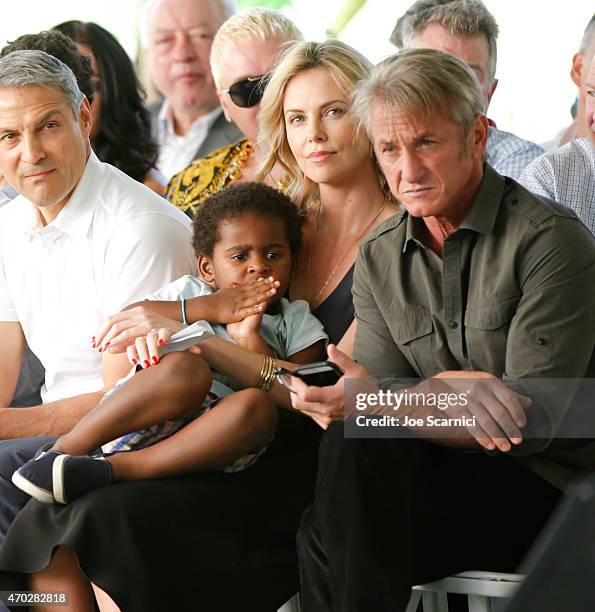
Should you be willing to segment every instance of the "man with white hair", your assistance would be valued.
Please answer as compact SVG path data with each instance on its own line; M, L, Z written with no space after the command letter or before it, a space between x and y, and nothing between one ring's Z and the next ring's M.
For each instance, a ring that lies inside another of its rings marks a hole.
M496 76L498 26L493 16L480 0L417 0L397 22L390 41L400 48L427 48L440 50L448 53L467 63L475 72L480 82L485 98L485 112L488 107L498 83ZM488 163L501 174L515 179L519 177L524 167L533 159L543 153L543 149L536 144L522 139L511 133L497 129L496 125L490 121L486 154Z
M20 195L0 210L0 418L0 475L0 541L15 515L26 500L10 482L12 472L45 442L71 429L81 416L87 413L129 368L125 355L112 355L105 346L95 347L92 338L106 317L143 298L168 282L195 270L188 218L137 181L97 159L90 146L91 113L89 103L79 88L73 73L65 64L45 52L28 50L11 53L0 60L0 171ZM25 340L45 368L45 382L41 392L43 404L29 408L9 409L15 391Z
M160 148L158 167L168 180L195 159L203 157L212 151L241 138L241 134L236 126L226 120L219 103L209 64L211 45L215 34L221 24L233 13L233 2L229 0L149 0L143 12L143 30L151 78L164 99L150 108L153 122L153 131Z
M533 192L571 208L595 236L595 55L585 72L584 84L585 100L583 107L583 117L584 125L576 128L586 133L586 137L574 139L559 149L544 154L528 165L523 172L519 182Z

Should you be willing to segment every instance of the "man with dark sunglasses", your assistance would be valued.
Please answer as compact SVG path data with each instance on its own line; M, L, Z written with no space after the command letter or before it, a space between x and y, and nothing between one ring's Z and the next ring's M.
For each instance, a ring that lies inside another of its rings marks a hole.
M240 12L227 20L217 32L213 42L211 54L211 68L219 100L226 118L238 126L245 138L231 145L226 145L204 158L197 160L172 178L165 196L176 206L191 216L202 200L212 193L236 182L254 180L259 162L258 150L256 146L260 103L271 71L282 47L286 43L302 39L302 35L294 24L279 12L263 8L251 8ZM282 177L271 171L266 182L275 187Z
M228 94L233 103L240 108L251 108L257 105L261 100L269 78L268 74L252 77L248 77L235 82L227 89L222 89L221 91Z
M148 0L144 14L143 30L152 80L165 98L151 107L154 135L160 147L158 168L168 179L188 165L193 160L199 158L224 145L237 141L242 136L236 126L226 121L219 106L209 64L211 45L215 34L219 27L234 11L229 0Z

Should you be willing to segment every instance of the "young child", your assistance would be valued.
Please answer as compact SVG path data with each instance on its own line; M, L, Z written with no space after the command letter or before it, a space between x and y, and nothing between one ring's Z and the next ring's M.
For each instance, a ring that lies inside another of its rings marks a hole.
M290 359L293 364L320 360L327 338L319 321L310 313L308 304L302 300L291 302L281 297L286 293L301 240L301 217L293 204L283 194L260 183L242 183L209 197L194 215L194 243L200 278L184 276L148 298L152 300L178 300L185 319L185 299L204 298L192 301L193 315L199 312L209 321L215 336L202 341L202 352L214 354L212 360L232 359L238 368L233 381L210 368L203 357L188 351L167 354L160 360L154 353L151 368L148 352L184 325L171 320L169 328L148 339L138 339L128 358L146 367L122 381L67 434L59 438L51 448L45 447L12 475L14 484L40 501L66 503L112 481L162 477L196 470L219 469L232 472L247 468L264 452L273 436L277 421L277 402L289 404L285 391L278 387L269 394L274 378L275 359ZM259 304L243 309L244 317L232 323L222 324L229 319L229 304L245 304L245 294L263 296ZM88 456L93 450L110 441L105 455Z

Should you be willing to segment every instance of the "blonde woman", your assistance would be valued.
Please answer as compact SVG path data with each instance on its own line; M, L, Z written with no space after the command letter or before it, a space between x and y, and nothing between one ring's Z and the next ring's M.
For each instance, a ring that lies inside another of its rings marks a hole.
M214 37L211 52L211 68L219 100L227 120L236 124L245 137L234 144L227 145L196 161L171 179L166 192L166 199L192 217L196 208L206 197L238 181L251 181L255 179L256 169L261 161L258 149L255 145L258 128L258 118L261 100L269 73L275 63L282 45L290 41L302 40L302 35L298 28L287 18L275 11L262 8L251 8L237 14L225 21ZM262 181L276 187L281 174L272 169Z
M353 267L361 239L398 210L385 189L369 141L350 113L350 97L356 83L368 75L372 65L358 51L339 41L331 40L322 43L297 42L286 48L271 77L261 102L259 144L262 160L256 178L261 181L276 167L284 172L284 191L305 213L304 243L290 288L291 299L307 299L313 312L323 323L331 341L346 353L351 354L355 329L351 290Z

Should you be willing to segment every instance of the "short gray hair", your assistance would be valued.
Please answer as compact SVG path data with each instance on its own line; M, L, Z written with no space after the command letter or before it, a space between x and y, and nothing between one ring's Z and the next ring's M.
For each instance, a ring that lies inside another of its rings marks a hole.
M490 84L494 82L497 62L497 40L499 29L496 21L481 0L417 0L399 20L390 39L400 48L408 48L412 45L414 37L420 34L429 24L437 24L445 29L454 37L484 35L487 41L489 50L489 76Z
M157 4L160 0L147 0L142 6L139 13L139 26L140 38L142 47L147 47L149 40L149 23L151 14ZM236 7L235 0L209 0L212 7L216 7L218 15L218 19L217 28L236 12Z
M584 32L579 49L579 52L583 54L585 53L591 44L595 35L595 14L593 14Z
M64 63L48 53L38 50L22 50L12 52L0 59L0 88L22 88L30 86L40 86L60 89L75 117L79 114L80 106L84 96L71 69Z
M387 109L397 111L408 117L427 117L434 115L452 119L464 135L468 134L477 116L484 114L485 100L478 78L467 64L448 54L441 51L428 49L411 49L399 53L386 59L374 67L369 77L358 84L353 97L352 112L366 132L371 136L371 113L373 105L379 102L385 105Z

